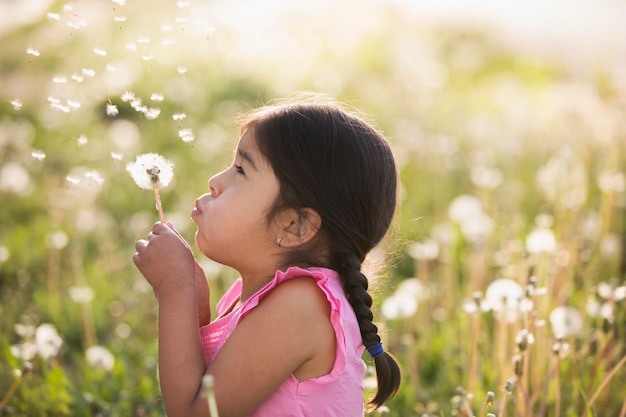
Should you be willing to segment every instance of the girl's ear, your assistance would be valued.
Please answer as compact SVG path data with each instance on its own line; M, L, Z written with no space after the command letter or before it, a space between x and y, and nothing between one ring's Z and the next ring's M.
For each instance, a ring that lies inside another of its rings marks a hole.
M310 208L304 208L300 210L292 209L287 210L281 214L280 223L281 227L277 236L277 241L281 247L295 247L303 244L309 241L316 235L320 228L322 223L320 215L314 210Z

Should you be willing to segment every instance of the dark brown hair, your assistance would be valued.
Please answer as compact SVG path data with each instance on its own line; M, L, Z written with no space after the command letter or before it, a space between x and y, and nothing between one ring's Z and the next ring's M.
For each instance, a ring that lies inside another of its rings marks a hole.
M380 342L377 326L373 322L372 299L368 291L368 280L360 269L368 252L380 242L389 228L396 207L397 170L391 150L384 136L361 117L326 99L308 97L304 100L290 101L263 107L247 115L242 122L242 132L253 127L256 141L261 152L271 165L280 183L279 195L268 216L269 222L277 212L287 208L296 209L311 208L320 215L322 222L316 237L287 255L283 265L320 266L332 268L339 273L346 294L357 316L363 343L367 348ZM369 404L376 409L397 392L401 378L399 366L393 357L386 353L374 360L379 388Z

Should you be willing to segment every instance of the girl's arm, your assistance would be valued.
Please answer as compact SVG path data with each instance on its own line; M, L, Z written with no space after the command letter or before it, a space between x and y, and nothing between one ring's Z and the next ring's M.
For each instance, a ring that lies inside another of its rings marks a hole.
M168 416L186 415L190 416L195 415L190 413L181 414L178 410L199 409L202 415L208 415L208 408L200 395L200 388L197 381L202 379L206 369L200 343L199 326L200 320L211 320L205 308L199 310L197 299L199 291L204 292L208 299L208 284L202 282L204 275L194 258L191 249L181 236L170 227L157 222L146 240L141 240L136 243L136 253L132 259L140 271L153 287L159 303L158 318L158 360L161 391Z
M194 276L194 261L190 250L177 234L165 225L157 224L147 241L138 242L135 263L154 288L159 300L159 371L161 390L168 416L209 416L207 403L202 394L202 377L207 372L213 375L215 383L214 389L220 417L235 417L248 415L258 408L292 373L301 380L329 373L335 360L335 335L330 322L330 307L325 297L312 278L292 279L278 286L239 323L207 370L201 348Z

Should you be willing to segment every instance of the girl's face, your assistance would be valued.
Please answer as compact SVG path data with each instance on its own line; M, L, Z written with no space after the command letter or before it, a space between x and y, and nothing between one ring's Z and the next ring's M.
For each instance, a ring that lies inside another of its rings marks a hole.
M205 256L236 269L242 274L275 273L277 247L276 240L280 234L278 227L267 224L266 215L279 192L279 183L269 163L261 154L254 139L254 129L250 128L241 136L232 166L210 178L208 184L209 192L199 197L191 214L192 219L198 226L195 238L197 246ZM270 272L262 272L260 268L266 268Z

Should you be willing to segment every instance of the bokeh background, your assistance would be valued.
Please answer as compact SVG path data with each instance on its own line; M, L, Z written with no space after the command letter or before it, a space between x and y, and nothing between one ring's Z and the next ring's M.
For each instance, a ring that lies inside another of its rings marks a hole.
M402 178L399 211L390 237L370 257L375 316L386 346L401 362L405 380L397 396L377 414L395 416L626 416L625 156L626 124L626 4L619 1L393 1L319 0L314 2L200 0L155 2L143 0L0 0L0 416L163 416L156 375L156 304L151 290L132 265L133 244L158 220L151 192L137 188L124 167L138 155L155 151L175 163L174 180L161 192L166 215L190 242L195 231L188 215L196 196L206 191L206 179L229 164L237 133L237 116L270 100L302 91L321 92L368 113L392 142ZM216 300L237 276L234 271L202 259Z

